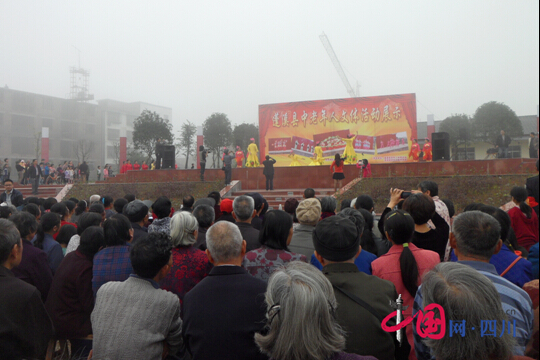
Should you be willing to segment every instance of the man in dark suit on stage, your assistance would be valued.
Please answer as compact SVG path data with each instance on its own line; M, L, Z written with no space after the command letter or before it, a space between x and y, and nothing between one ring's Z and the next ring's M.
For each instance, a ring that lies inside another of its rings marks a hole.
M539 175L537 175L533 177L527 178L526 183L526 188L528 192L528 195L534 197L535 201L539 204ZM540 218L539 210L539 206L537 205L533 208L539 217ZM536 168L538 172L539 170L539 160L537 160L536 163Z
M161 138L157 140L156 145L155 153L156 155L156 160L155 169L161 169L161 163L163 155L163 141Z
M42 176L42 172L40 167L36 159L34 159L28 170L28 177L32 186L32 194L34 195L38 195L38 189L40 177Z
M229 221L222 221L215 224L209 228L206 235L207 239L207 255L210 261L214 266L209 275L185 295L183 305L183 323L182 332L187 351L191 354L193 360L202 359L268 359L260 351L254 341L254 333L263 331L266 321L265 315L264 294L266 290L266 283L249 275L241 266L246 249L246 245L237 226Z
M501 130L500 135L497 137L496 142L496 147L498 150L499 158L508 158L508 147L512 140L511 139L508 135L506 135L504 130Z

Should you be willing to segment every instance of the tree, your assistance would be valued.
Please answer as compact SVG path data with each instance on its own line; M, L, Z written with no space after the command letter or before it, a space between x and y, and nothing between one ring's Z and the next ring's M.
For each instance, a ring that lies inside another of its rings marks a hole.
M461 129L464 129L466 136L470 137L472 128L470 119L468 115L464 114L453 114L442 121L438 130L442 132L446 132L449 134L451 147L453 148L457 147L460 140L467 140L460 136Z
M90 156L90 154L94 151L95 147L95 143L93 141L89 141L89 140L84 139L82 140L78 140L73 143L73 152L74 152L78 162L80 164L85 161L87 161Z
M254 137L258 146L259 142L259 130L257 126L252 124L245 123L234 126L233 135L233 141L235 146L240 146L242 150L246 150L248 145L250 144L250 139Z
M174 141L174 136L172 132L172 126L168 120L162 118L156 113L145 109L138 118L134 120L133 145L135 149L140 151L147 156L148 162L155 154L156 143L160 138L170 143Z
M513 110L505 104L492 101L480 106L476 111L473 117L473 127L475 135L479 138L491 143L494 143L501 130L504 130L507 135L512 136L523 136L523 130L521 122Z
M231 144L232 132L231 123L226 114L220 113L215 113L206 119L203 125L203 129L204 141L206 145L212 152L212 159L213 163L212 166L215 167L216 155L217 157L217 166L220 166L221 153L220 149Z
M195 150L196 144L194 141L194 137L196 133L196 125L192 123L187 119L182 125L180 132L179 142L177 143L177 147L182 150L182 154L186 156L185 169L188 169L189 157L191 155L195 155Z

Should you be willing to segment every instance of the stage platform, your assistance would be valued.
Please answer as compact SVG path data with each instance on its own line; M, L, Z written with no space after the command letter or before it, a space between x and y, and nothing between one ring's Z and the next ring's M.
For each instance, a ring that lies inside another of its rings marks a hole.
M527 174L536 175L536 159L518 159L501 159L458 161L414 162L405 162L386 164L371 164L373 178L404 177L467 176ZM304 189L308 187L317 188L333 188L332 174L328 165L320 166L281 167L275 167L274 189ZM129 171L125 174L121 174L107 180L108 183L163 182L200 181L200 170L175 170ZM240 180L242 190L265 189L265 177L263 173L263 167L257 168L232 168L232 180ZM224 180L224 172L219 169L206 169L205 174L205 181ZM343 186L358 176L359 172L355 165L345 165L344 170L345 178Z

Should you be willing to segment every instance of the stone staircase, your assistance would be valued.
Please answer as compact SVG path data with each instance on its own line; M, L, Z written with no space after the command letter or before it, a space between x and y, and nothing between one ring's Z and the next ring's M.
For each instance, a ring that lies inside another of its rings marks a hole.
M248 190L234 191L230 197L232 198L252 192L257 192L261 194L267 201L269 205L269 210L275 209L279 209L279 205L284 206L286 200L290 198L295 198L300 202L303 198L303 193L305 189L280 189L271 191L259 190ZM321 189L315 189L316 193L316 197L330 196L334 194L334 188L323 188Z

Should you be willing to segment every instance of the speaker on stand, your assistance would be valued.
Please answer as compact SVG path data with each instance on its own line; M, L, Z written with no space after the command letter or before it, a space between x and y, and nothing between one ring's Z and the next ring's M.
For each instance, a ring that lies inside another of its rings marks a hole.
M450 161L450 147L449 134L446 132L436 132L432 134L432 141L433 161Z
M173 145L163 145L162 160L162 164L161 168L164 169L175 169L175 146Z

